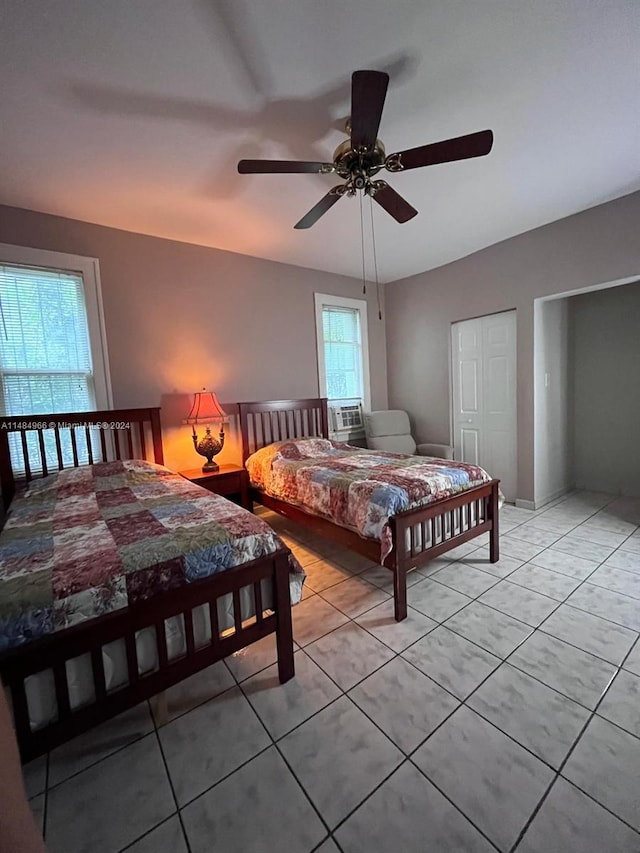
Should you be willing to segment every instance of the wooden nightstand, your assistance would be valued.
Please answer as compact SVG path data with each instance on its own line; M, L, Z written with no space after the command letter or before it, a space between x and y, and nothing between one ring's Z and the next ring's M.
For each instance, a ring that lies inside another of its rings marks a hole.
M249 511L253 511L253 504L249 497L249 483L248 474L245 468L232 464L221 464L218 471L208 472L203 472L201 468L183 470L179 472L182 477L205 488L213 493L234 499L242 506Z

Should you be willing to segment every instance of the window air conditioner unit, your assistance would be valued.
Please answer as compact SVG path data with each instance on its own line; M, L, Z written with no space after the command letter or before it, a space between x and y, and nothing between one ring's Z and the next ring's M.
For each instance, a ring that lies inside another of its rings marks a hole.
M363 421L361 403L349 403L340 405L333 405L329 407L331 424L332 430L336 432L345 431L353 431L363 429Z

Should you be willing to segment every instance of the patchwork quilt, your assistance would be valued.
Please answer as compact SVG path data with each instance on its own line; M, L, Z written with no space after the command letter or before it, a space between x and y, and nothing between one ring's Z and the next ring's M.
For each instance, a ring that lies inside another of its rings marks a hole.
M31 482L25 492L14 497L0 541L0 651L91 618L140 602L153 596L275 552L284 546L275 532L259 518L226 499L213 494L161 466L143 461L131 460L72 468ZM291 587L294 603L300 596L304 571L291 556Z
M329 519L339 525L355 531L365 538L381 540L381 560L389 553L392 546L388 520L392 515L439 500L491 480L486 471L475 465L430 457L405 455L357 448L344 443L318 438L276 442L258 451L248 458L246 464L252 484L275 498L297 505L309 512Z

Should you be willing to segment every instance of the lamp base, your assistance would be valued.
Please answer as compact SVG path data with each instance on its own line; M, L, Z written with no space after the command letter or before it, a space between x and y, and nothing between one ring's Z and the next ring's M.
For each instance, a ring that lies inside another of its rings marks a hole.
M205 457L207 461L202 468L203 473L219 471L219 465L213 461L213 457L223 449L225 436L222 427L219 434L219 439L214 438L211 434L209 427L207 425L205 435L201 441L199 441L194 426L192 437L195 449L198 454Z

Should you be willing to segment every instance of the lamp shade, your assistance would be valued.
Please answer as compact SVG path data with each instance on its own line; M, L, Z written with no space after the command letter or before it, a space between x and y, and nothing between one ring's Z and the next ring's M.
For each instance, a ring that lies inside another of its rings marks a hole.
M194 393L194 401L188 416L184 422L188 424L207 423L212 421L226 419L226 414L220 405L215 392L208 392L204 390Z

